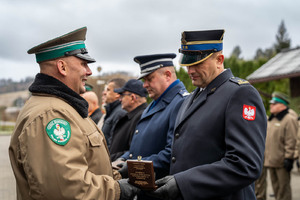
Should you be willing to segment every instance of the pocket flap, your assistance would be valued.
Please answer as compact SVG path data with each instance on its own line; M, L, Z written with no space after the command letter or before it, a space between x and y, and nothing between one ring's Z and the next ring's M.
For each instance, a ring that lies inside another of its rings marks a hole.
M88 138L90 142L91 146L95 147L98 146L100 147L103 142L103 138L101 134L99 132L96 132L92 133L92 134L88 136Z

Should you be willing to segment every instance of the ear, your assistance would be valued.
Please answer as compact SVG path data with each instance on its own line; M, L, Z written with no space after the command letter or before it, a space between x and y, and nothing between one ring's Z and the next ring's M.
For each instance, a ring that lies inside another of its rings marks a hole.
M67 74L67 63L63 60L59 59L61 60L57 60L56 65L56 66L58 70L61 75L66 76Z
M171 79L172 74L170 70L166 70L165 73L165 75L168 81Z
M116 93L116 99L120 99L121 95L118 93Z
M136 95L132 93L131 96L131 101L135 101L137 99Z
M216 60L217 60L217 64L220 65L222 65L224 61L224 55L222 54L218 54Z

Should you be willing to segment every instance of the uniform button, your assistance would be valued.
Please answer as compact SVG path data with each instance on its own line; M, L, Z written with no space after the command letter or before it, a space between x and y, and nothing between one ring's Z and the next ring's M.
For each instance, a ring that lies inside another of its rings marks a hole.
M176 133L175 136L176 139L180 138L179 137L179 133Z
M133 155L131 154L130 153L129 158L132 159Z
M137 130L136 129L135 134L138 134L139 131Z
M176 159L175 157L172 157L172 162L175 163Z

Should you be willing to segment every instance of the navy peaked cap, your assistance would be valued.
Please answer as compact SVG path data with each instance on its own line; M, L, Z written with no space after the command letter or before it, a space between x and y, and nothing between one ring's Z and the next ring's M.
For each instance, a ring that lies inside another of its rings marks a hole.
M146 55L136 56L133 60L139 64L141 69L141 73L138 79L140 79L150 74L156 70L163 67L174 66L173 61L173 60L176 56L176 54L172 53L168 53L164 54L160 54Z
M121 88L114 89L114 92L121 94L126 91L128 91L136 94L142 97L146 97L148 93L147 94L147 90L143 87L143 82L139 80L133 79L129 79L131 80L127 81L125 85Z
M223 48L223 42L224 30L205 30L203 31L184 31L182 34L181 43L181 47L178 52L182 53L182 55L179 62L181 66L189 66L193 65L198 64L204 61L208 58L215 52L221 51Z

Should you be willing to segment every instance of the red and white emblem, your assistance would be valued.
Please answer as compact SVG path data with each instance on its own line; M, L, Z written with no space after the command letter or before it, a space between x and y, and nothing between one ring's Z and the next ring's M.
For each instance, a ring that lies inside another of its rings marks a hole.
M256 112L256 107L247 105L244 104L243 107L243 118L247 120L251 121L255 120Z

